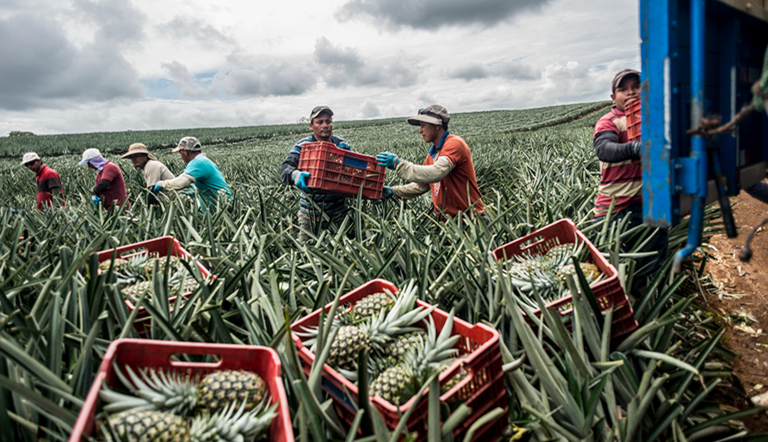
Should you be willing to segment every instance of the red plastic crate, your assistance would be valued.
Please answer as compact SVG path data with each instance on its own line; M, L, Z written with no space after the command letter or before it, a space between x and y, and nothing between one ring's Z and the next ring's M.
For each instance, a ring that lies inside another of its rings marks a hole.
M559 244L584 243L589 251L589 257L587 261L594 263L606 278L590 287L601 310L606 311L613 307L614 313L612 320L612 343L615 345L629 333L638 327L632 308L618 278L618 273L615 269L589 240L580 232L572 221L568 219L562 219L541 229L498 248L492 252L497 261L504 261L509 260L516 256L543 254L551 248ZM571 311L572 296L569 295L547 305L547 308L556 308L562 316L570 315ZM539 308L532 312L540 319L541 313ZM533 321L526 317L527 322L534 327Z
M629 141L641 141L641 99L632 99L625 102L625 112L627 123L627 128L629 139Z
M277 415L273 420L268 431L268 440L276 442L293 442L294 440L287 400L281 376L281 364L277 352L270 347L220 344L208 344L137 339L121 339L112 342L107 351L70 436L69 442L80 442L84 436L95 436L95 419L99 398L99 392L103 382L112 387L117 387L120 383L113 370L113 361L122 369L126 364L135 370L139 368L175 368L203 375L213 372L227 369L252 371L264 379L267 385L270 397L278 403ZM220 360L211 363L201 362L182 362L171 358L180 354L217 356Z
M170 255L184 258L191 259L192 255L187 252L180 244L177 240L170 236L166 236L133 244L122 246L117 248L116 259L119 258L125 259L143 253L155 254L160 257L166 257L170 251ZM144 307L140 307L136 317L135 326L140 335L144 335L147 331L148 326L147 321L141 320L150 316ZM97 254L99 263L106 261L111 261L114 249L102 251ZM215 279L205 267L201 263L196 261L198 267L203 278L208 278ZM134 310L135 306L130 300L125 300L125 303L128 308L129 312ZM168 298L169 305L172 305L176 299L176 296ZM189 297L192 292L188 292L181 295L185 299Z
M358 196L358 191L362 187L362 197L368 199L380 199L382 195L385 175L385 168L378 165L375 157L361 154L338 148L332 143L326 142L303 143L298 168L299 170L311 173L306 183L308 188L316 192L333 194L350 197Z
M507 410L507 398L504 384L498 331L483 324L472 325L455 317L453 333L461 335L457 348L464 359L453 364L439 376L440 386L445 385L465 368L470 373L455 386L440 396L441 403L463 402L472 409L472 413L454 432L454 440L462 440L464 434L473 422L489 411L497 407ZM355 407L358 388L326 363L323 368L323 388L332 397L337 415L350 426L355 417ZM340 306L349 303L350 307L364 297L387 289L393 293L398 293L397 287L389 281L377 279L368 282L340 298ZM397 426L401 415L409 409L416 397L398 407L377 396L371 398L371 402L383 416L388 428L393 429ZM427 407L426 392L407 423L408 432L418 432L417 442L427 440ZM472 441L495 440L500 437L508 426L507 417L505 412L501 417L483 426L474 436ZM315 355L303 345L303 338L292 332L304 372L308 375ZM319 325L320 309L291 325L291 331L301 331L305 327ZM442 329L449 314L436 308L431 314L438 332ZM428 304L418 300L416 305L428 308ZM331 309L332 303L325 307L327 313Z

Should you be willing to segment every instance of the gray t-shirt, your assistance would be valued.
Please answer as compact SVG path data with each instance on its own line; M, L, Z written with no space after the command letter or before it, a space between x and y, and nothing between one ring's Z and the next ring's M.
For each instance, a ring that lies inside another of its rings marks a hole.
M143 172L147 187L152 187L159 181L174 179L175 177L164 164L155 160L149 160L146 164Z

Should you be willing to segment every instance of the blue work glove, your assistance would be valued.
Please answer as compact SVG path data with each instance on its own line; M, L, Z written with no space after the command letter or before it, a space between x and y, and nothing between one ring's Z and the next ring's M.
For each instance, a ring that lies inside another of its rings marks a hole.
M163 188L160 184L155 184L153 188L153 192L158 192L164 189Z
M393 196L393 192L392 188L388 186L385 186L384 185L381 199L383 200L391 198Z
M639 141L634 141L633 143L632 141L631 152L633 158L640 158L641 156L642 143Z
M396 168L400 161L400 159L395 154L388 152L380 152L376 157L379 166L383 166L393 170Z
M93 196L92 199L92 205L97 206L101 200L102 199L98 196Z
M20 212L17 210L12 210L11 213L12 215L16 215Z
M303 191L308 192L311 190L307 188L305 180L310 177L310 173L296 170L298 171L294 171L293 176L295 186Z

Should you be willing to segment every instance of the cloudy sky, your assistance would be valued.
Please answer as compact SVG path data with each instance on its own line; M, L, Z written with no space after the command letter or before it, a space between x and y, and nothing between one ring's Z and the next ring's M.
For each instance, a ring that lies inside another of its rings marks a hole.
M639 68L638 1L632 0L353 0L298 1L194 0L0 0L0 136L14 130L30 130L38 134L295 123L319 103L333 107L336 120L405 116L432 102L442 104L451 112L523 108L608 99L611 75L624 67Z

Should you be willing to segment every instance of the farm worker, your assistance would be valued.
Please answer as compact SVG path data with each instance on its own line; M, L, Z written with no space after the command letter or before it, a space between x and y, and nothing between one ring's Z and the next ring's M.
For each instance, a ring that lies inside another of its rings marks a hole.
M599 186L595 207L596 221L604 220L613 201L614 207L611 216L611 223L628 217L628 229L642 224L642 187L641 142L637 141L630 142L627 130L627 121L625 113L625 103L630 99L641 97L640 72L626 68L615 75L611 85L612 91L610 96L614 103L611 110L597 122L594 133L593 144L601 169L601 182ZM636 258L636 271L630 293L636 297L642 294L647 286L647 278L654 277L667 258L668 242L668 232L664 229L657 229L639 252L656 252L655 256Z
M121 169L115 164L104 158L96 148L90 148L83 151L82 160L79 165L88 165L88 167L98 171L95 181L96 185L93 190L92 204L97 205L102 204L105 210L111 208L113 204L122 205L126 202L127 196L125 184Z
M432 105L418 111L418 115L407 119L408 124L419 126L419 133L426 143L432 143L423 165L418 165L399 158L396 154L388 152L379 153L376 158L379 164L395 171L400 178L411 183L393 187L384 186L383 199L394 196L404 199L410 199L431 191L434 210L438 219L444 220L444 216L456 217L471 208L485 220L485 212L477 182L470 150L464 139L447 131L450 115L444 107L437 105Z
M154 194L154 187L157 182L163 180L173 180L175 177L165 165L157 160L148 150L144 144L140 143L135 143L130 145L127 152L121 157L130 159L134 167L142 170L146 185L150 192L147 196L147 205L159 204Z
M43 164L39 156L34 152L30 152L24 154L21 164L36 174L37 195L36 198L37 208L42 211L49 207L51 207L54 199L63 206L64 204L64 195L62 189L62 183L60 175L54 170Z
M179 176L173 179L161 180L155 183L153 190L158 193L161 189L178 190L189 188L195 188L199 196L200 208L204 213L207 208L216 209L220 195L225 196L228 201L232 201L232 195L229 186L220 170L202 151L202 146L196 137L187 136L182 138L173 152L178 152L186 165L184 172Z
M313 223L321 229L327 229L331 224L340 225L346 217L348 210L345 197L340 196L315 193L306 187L307 180L310 176L310 172L298 170L302 144L323 141L332 143L338 148L351 151L349 144L344 140L332 135L333 127L333 111L327 106L317 106L310 112L309 129L313 132L310 136L297 141L280 167L280 175L283 182L289 185L294 185L303 191L298 212L299 241L305 243L309 241ZM323 221L324 213L328 217Z

